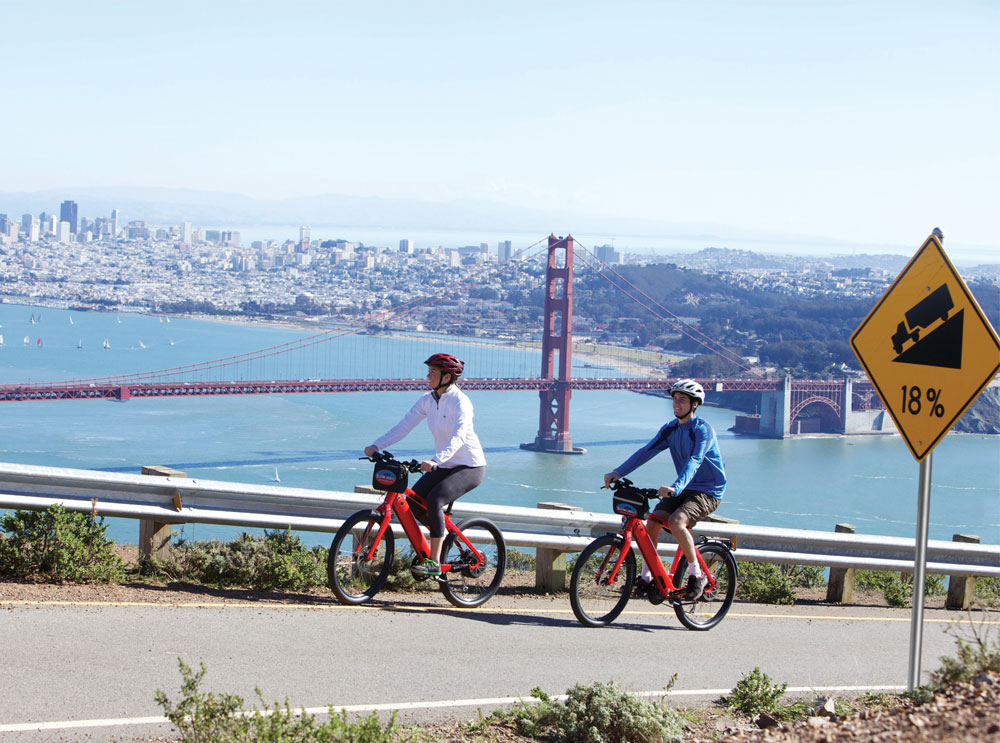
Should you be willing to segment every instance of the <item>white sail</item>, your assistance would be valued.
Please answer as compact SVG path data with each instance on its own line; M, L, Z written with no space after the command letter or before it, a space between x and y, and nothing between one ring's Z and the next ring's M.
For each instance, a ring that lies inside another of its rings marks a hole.
M104 339L103 344L103 348L106 349L110 350L112 348L108 339Z

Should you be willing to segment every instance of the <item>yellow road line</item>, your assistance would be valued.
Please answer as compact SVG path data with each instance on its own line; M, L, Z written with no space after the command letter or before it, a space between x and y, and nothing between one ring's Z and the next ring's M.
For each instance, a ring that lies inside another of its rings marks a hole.
M285 604L242 601L222 602L144 602L29 600L0 601L0 609L6 606L45 607L143 607L234 609L254 608L259 609L322 610L374 610L391 611L402 609L413 612L448 612L461 611L455 607L444 606L381 604L367 604L355 606L344 606L337 604ZM729 612L725 618L805 619L810 620L875 622L911 622L911 616L883 616L827 615L738 612ZM555 608L535 607L525 608L484 606L467 610L503 614L572 614L571 608ZM942 618L924 617L924 623L954 624L966 622L968 618L964 616L953 618ZM662 616L668 612L661 610L625 610L621 616ZM991 625L1000 625L1000 620L973 620L976 624Z

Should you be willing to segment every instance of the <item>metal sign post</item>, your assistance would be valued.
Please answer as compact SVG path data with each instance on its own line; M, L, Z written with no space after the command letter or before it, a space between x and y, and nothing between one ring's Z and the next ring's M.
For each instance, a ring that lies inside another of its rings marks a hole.
M942 248L943 232L935 229L851 337L851 345L915 459L920 463L908 686L910 692L919 686L931 477L932 450L971 405L1000 368L1000 339Z
M924 587L926 571L926 558L928 538L929 512L933 451L919 462L919 474L916 543L911 621L910 650L907 689L911 692L919 686L921 661L924 599Z

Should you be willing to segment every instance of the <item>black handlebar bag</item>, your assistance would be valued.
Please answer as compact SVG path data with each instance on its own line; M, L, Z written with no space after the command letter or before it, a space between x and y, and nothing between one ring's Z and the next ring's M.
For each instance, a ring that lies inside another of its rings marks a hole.
M408 471L402 462L394 461L376 463L373 471L372 486L375 490L394 493L403 493L407 490L408 476Z
M615 513L625 516L643 519L649 514L649 506L647 496L635 488L628 487L617 490L613 496L613 509Z

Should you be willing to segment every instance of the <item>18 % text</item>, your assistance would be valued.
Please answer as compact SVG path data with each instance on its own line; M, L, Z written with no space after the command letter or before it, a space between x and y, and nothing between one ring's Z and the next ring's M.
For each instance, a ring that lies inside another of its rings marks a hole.
M945 409L940 400L941 390L932 388L924 390L917 386L902 385L902 391L903 401L902 412L912 415L919 415L923 407L923 399L928 403L928 412L930 416L941 418L945 413Z

